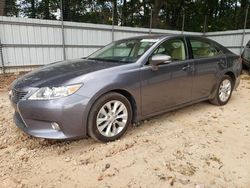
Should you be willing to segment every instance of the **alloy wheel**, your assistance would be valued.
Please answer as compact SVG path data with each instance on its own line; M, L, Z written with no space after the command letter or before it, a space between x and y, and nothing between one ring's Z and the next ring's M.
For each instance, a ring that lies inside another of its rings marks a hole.
M118 135L125 127L128 120L128 111L125 105L120 101L116 100L112 100L104 104L100 109L97 115L96 122L96 123L99 133L106 137L112 137Z
M230 80L226 79L222 81L219 88L219 97L222 102L226 102L230 97L232 90L232 85Z

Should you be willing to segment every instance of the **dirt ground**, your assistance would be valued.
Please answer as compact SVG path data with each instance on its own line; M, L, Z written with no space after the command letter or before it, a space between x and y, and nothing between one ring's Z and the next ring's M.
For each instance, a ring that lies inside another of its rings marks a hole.
M13 80L14 80L24 74L28 72L20 72L16 74L4 74L6 75L0 74L0 91L3 90L4 90L8 89Z
M158 116L146 121L135 127L131 127L127 134L120 140L105 144L96 142L91 139L84 139L76 141L66 142L51 141L30 137L21 132L14 124L12 118L13 111L8 100L7 91L0 91L0 187L41 187L100 187L104 188L133 187L193 187L197 188L210 187L250 187L250 77L243 74L241 84L237 91L233 93L231 100L226 106L220 107L204 102Z

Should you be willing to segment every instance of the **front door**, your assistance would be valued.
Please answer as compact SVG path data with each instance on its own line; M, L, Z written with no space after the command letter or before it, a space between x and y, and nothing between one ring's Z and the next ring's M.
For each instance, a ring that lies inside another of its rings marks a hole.
M174 106L188 102L191 100L193 65L193 61L187 59L187 51L186 44L183 38L176 38L174 39L169 39L164 42L154 51L152 55L162 54L166 55L171 56L172 59L170 63L166 64L162 64L158 66L158 70L152 70L151 65L147 64L141 68L141 89L142 109L142 113L144 116L159 112L165 110Z

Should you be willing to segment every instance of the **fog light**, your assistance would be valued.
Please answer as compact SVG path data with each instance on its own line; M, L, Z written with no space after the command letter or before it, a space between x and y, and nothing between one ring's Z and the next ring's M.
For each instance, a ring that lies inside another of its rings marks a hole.
M55 123L57 122L52 122L51 125L54 130L60 131L61 130L59 124Z

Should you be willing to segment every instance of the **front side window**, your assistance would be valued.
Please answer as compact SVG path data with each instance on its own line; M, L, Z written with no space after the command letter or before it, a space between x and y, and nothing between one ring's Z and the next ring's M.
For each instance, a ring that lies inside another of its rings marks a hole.
M192 47L193 57L196 58L203 58L217 56L221 54L221 51L216 48L216 46L205 41L200 40L196 39L190 39L191 47Z
M114 62L131 63L135 62L158 40L156 39L127 39L129 40L124 40L112 43L109 45L99 50L88 57L88 59L90 59Z
M166 55L170 56L172 61L181 61L186 59L186 54L185 45L183 41L184 40L178 39L171 39L162 43L153 53L153 55L157 55L159 54Z

